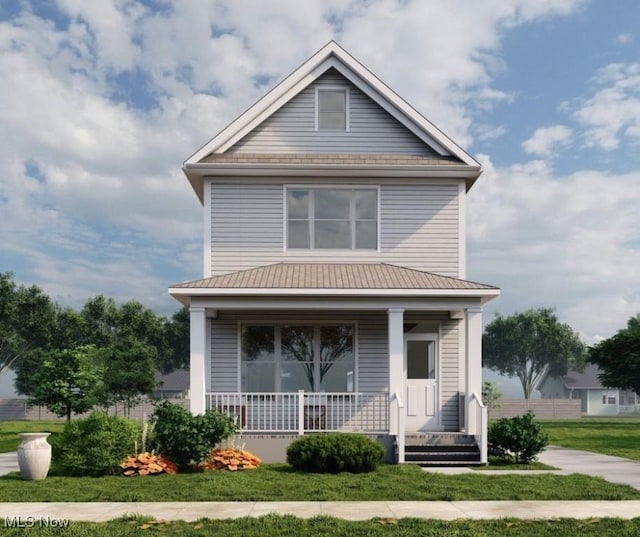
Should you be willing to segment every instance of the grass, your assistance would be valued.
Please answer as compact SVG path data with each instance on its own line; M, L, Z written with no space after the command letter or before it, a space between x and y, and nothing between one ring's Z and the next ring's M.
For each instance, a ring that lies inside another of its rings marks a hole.
M541 421L545 431L549 434L550 444L565 447L627 458L640 461L640 417L621 418L617 417L586 417L578 420L567 420Z
M221 535L228 537L303 537L312 536L343 537L360 536L383 537L412 537L418 535L425 537L461 537L465 536L502 537L552 537L573 535L583 537L616 537L640 534L640 518L630 520L614 519L599 519L577 520L565 519L537 521L510 519L478 521L441 521L410 518L396 519L375 519L367 521L348 521L324 516L305 519L289 516L270 515L259 518L243 518L231 520L211 520L205 519L194 522L173 522L159 521L143 517L128 517L104 523L73 523L67 528L47 528L35 526L27 531L29 536L65 536L90 535L99 537L120 536L124 537L144 535L202 536ZM25 529L5 528L2 535L15 536L25 535Z
M0 421L0 453L16 451L20 441L17 433L28 432L51 432L52 436L63 431L65 421L48 421L26 420L17 420L15 421Z
M485 466L472 466L471 468L478 471L515 470L556 470L557 468L538 461L533 461L529 463L516 463L497 457L493 457L489 456L489 464Z
M286 464L266 464L255 470L240 472L211 472L129 478L118 476L99 478L75 478L51 476L42 481L23 481L17 473L0 477L0 502L76 501L83 502L117 501L121 502L138 501L369 501L395 500L609 500L640 499L640 492L628 486L611 484L603 479L576 474L570 476L548 475L484 475L480 472L458 475L432 474L412 465L382 465L374 472L367 474L312 474L295 472Z

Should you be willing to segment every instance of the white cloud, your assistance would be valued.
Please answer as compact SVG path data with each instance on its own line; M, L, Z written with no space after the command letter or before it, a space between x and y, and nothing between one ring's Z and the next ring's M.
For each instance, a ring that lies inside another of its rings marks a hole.
M626 45L634 41L636 36L634 33L621 33L616 36L615 41L617 44L622 45Z
M523 148L527 153L543 157L549 157L553 155L558 147L565 147L571 142L573 133L571 129L563 125L554 125L554 126L539 128L534 131L533 135L522 144Z
M640 311L640 250L637 245L640 235L640 220L637 209L640 205L640 172L617 175L587 170L558 178L544 162L539 161L503 168L495 168L487 156L480 156L485 172L469 195L468 205L469 255L468 262L471 278L501 286L502 294L488 309L489 315L492 311L511 312L532 307L556 307L560 318L578 328L588 341L595 341L600 335L608 337L624 325L629 317Z
M595 78L596 90L593 95L579 104L573 115L576 120L585 128L585 138L587 147L592 147L608 150L616 150L625 139L635 143L640 142L640 63L614 63L599 70Z

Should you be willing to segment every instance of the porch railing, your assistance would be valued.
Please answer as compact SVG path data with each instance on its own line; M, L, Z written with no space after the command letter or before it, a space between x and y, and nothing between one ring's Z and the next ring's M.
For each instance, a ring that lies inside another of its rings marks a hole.
M473 393L471 397L471 405L470 414L473 415L475 427L471 428L470 433L474 434L477 444L480 449L481 463L486 464L488 461L488 440L487 436L488 416L488 411L486 405L484 405L480 397L477 393Z
M233 417L244 432L271 432L303 434L307 432L336 431L379 433L389 433L389 395L385 393L359 392L301 392L253 393L224 393L220 392L206 393L207 408L216 409Z

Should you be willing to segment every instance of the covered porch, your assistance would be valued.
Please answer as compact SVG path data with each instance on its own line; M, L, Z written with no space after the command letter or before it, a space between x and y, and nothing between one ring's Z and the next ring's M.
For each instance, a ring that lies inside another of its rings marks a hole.
M201 413L210 407L232 415L245 435L296 435L328 431L357 432L390 439L396 446L396 460L404 463L406 435L437 433L473 435L486 462L486 411L481 400L482 378L481 369L482 304L499 293L494 287L387 265L359 265L367 272L340 278L334 272L330 288L322 281L306 280L305 286L286 286L268 287L244 270L242 284L237 279L238 273L182 284L171 289L171 293L189 306L191 314L191 411ZM310 359L291 358L291 338L307 333ZM330 336L339 328L349 344L342 343L342 355L332 354L337 365L327 367L331 349ZM383 278L371 279L371 268L382 267ZM265 350L247 352L256 345L251 338L264 342ZM354 265L331 265L342 271ZM354 282L367 282L367 288L355 287Z

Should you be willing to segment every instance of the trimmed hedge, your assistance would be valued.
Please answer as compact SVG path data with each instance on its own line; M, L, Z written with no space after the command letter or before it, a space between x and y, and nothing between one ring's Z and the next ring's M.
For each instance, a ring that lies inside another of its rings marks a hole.
M374 471L386 451L379 443L363 435L347 433L321 433L305 435L290 444L287 450L287 462L297 470L318 473L338 473L342 472L363 473Z

